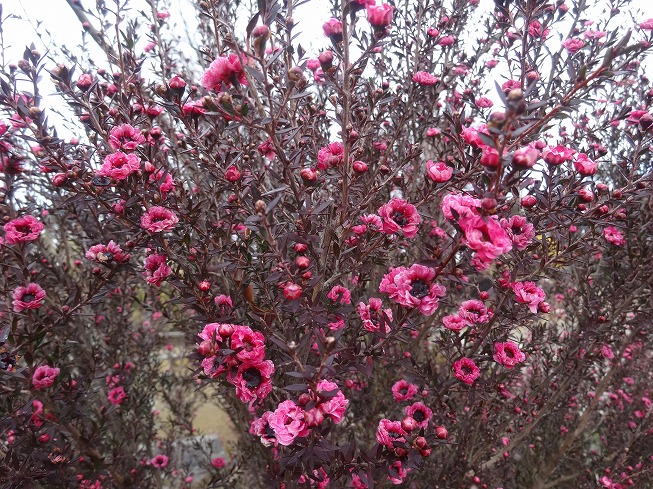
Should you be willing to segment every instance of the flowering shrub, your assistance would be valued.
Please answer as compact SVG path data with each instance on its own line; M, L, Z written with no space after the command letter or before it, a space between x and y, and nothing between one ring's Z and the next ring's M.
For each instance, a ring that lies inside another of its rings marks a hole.
M213 0L197 1L197 60L178 46L174 18L159 0L146 0L151 12L129 9L129 2L97 2L97 11L70 0L90 43L107 55L103 61L59 47L44 56L33 46L0 73L1 263L0 390L0 477L11 487L315 487L626 488L644 485L653 478L651 278L653 274L652 179L653 90L641 64L653 41L653 19L625 17L629 1L614 0L601 16L594 2L496 1L492 11L483 10L477 1L378 3L373 0L335 1L319 32L324 48L309 53L298 42L300 1L258 0L243 33L234 27L247 7ZM182 443L195 434L194 412L209 402L221 406L239 432L226 460L198 441L200 456L188 462ZM163 348L170 333L183 334L184 369L167 369ZM72 121L42 108L45 75L73 116ZM163 420L155 415L162 404L170 414ZM72 126L75 137L60 136Z

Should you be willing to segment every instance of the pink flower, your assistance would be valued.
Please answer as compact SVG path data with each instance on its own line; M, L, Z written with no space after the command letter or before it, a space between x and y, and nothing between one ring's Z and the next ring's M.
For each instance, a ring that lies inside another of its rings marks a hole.
M171 230L175 227L179 220L177 216L169 209L159 206L152 206L145 212L141 218L141 227L153 233L157 233Z
M92 84L93 84L94 80L92 75L88 73L84 73L79 76L79 77L77 81L77 85L80 89L85 91L89 89Z
M483 302L473 298L472 300L464 301L459 308L458 316L462 318L471 324L478 323L485 323L489 321L489 317L487 308Z
M211 459L211 465L217 469L220 469L224 467L225 466L225 462L224 458L220 457L216 457Z
M268 417L268 421L269 427L273 430L278 443L285 446L292 444L296 437L306 437L309 433L309 429L304 420L304 411L291 400L286 400L278 405L277 409Z
M489 98L483 97L476 99L476 103L477 107L482 108L490 108L493 106L493 102Z
M330 291L327 295L328 298L335 302L339 302L345 304L351 304L351 294L349 290L345 287L340 285L335 285Z
M151 285L160 286L164 279L172 273L172 269L167 264L167 259L165 255L153 253L147 256L144 267L146 271L145 274L147 283Z
M439 303L437 298L445 296L446 288L432 281L435 277L435 270L431 268L416 264L409 268L401 267L391 269L391 271L383 277L379 289L380 292L385 293L393 300L398 303L407 307L418 308L423 314L429 316L437 310Z
M145 142L145 138L142 134L140 130L128 124L122 124L115 127L110 131L109 144L115 150L133 151L141 144Z
M551 165L558 165L563 163L567 161L571 161L573 157L577 152L564 146L560 146L552 147L546 146L542 151L542 156L545 161L546 162Z
M4 225L6 244L12 244L33 241L37 239L44 228L43 224L31 215L27 215L10 221Z
M498 167L500 160L498 150L485 144L482 148L482 152L480 162L484 166L490 168L494 168Z
M469 326L469 322L460 316L458 315L448 315L443 317L442 321L444 326L448 329L457 332L468 326Z
M487 68L492 69L498 65L499 61L495 59L491 59L486 62L485 65Z
M456 378L469 385L472 385L476 379L480 376L480 371L472 359L464 357L457 361L453 363L454 374Z
M404 413L408 416L412 417L418 424L419 428L426 429L428 426L428 424L431 419L433 415L433 411L421 402L416 402L409 406L404 409Z
M524 353L521 351L516 343L509 341L504 343L498 342L494 342L495 352L493 356L494 360L507 368L511 369L517 364L523 362L526 358Z
M159 170L149 175L149 182L152 183L157 182L161 182L159 186L159 191L164 199L169 191L173 190L175 184L171 174L163 171L164 170Z
M140 170L141 166L140 164L141 160L136 154L126 154L122 152L117 152L107 156L104 161L101 167L96 171L96 175L109 177L118 180L124 180L130 175Z
M550 29L542 29L542 26L540 22L534 19L528 26L528 32L531 37L541 38L542 37L547 37L550 32Z
M321 148L318 153L318 169L324 170L331 166L336 167L341 166L344 162L344 146L339 142L332 142L326 147Z
M265 355L265 338L263 334L259 332L255 332L250 328L246 326L233 325L234 330L231 336L231 349L235 351L235 355L238 360L242 362L248 361L256 363L263 360Z
M338 43L342 39L342 34L343 30L341 21L335 18L330 18L327 22L323 24L323 31L325 36L332 38Z
M120 246L112 240L106 245L100 244L91 246L85 255L87 259L94 261L101 264L107 265L111 263L124 263L129 261L130 255L123 252Z
M233 379L226 379L236 386L236 394L242 402L249 402L255 399L264 399L272 391L271 376L274 372L274 364L269 360L257 362L246 361L240 364Z
M238 82L242 85L247 85L247 80L239 58L235 53L228 56L223 56L215 59L201 77L202 86L207 90L212 90L216 92L221 92L223 83L228 89L233 83Z
M21 312L24 310L37 309L41 307L46 295L45 291L36 283L31 283L23 287L22 286L15 289L12 294L13 299L12 303L14 312Z
M585 42L578 38L569 38L562 43L562 46L571 54L575 53L581 49L585 46Z
M274 431L273 431L268 422L270 417L273 413L271 411L267 411L259 418L255 418L251 423L249 433L259 436L264 446L276 446L277 442Z
M590 176L595 174L598 168L598 164L592 160L584 153L579 153L574 162L574 167L581 175L586 176Z
M490 216L487 220L477 215L461 219L459 223L465 235L463 242L468 247L476 252L474 260L474 264L478 270L486 269L490 263L501 255L508 252L512 249L512 243L499 223L496 216Z
M403 483L404 479L408 474L408 469L404 469L400 460L396 460L390 465L395 471L391 473L396 473L396 475L392 475L389 472L388 478L393 485L399 485Z
M454 220L479 215L477 210L481 205L480 200L464 194L453 194L448 194L442 199L441 208L444 215L447 219Z
M443 162L439 162L435 163L431 160L427 160L427 174L434 182L439 183L443 183L451 179L454 170Z
M614 354L610 346L608 345L603 345L601 348L601 353L604 358L608 359L612 359L614 358Z
M609 242L617 246L621 246L625 244L625 240L621 232L612 226L607 226L603 231L604 238Z
M169 458L165 455L162 454L158 454L150 460L150 464L155 467L158 468L162 468L160 469L167 467L169 460Z
M544 291L532 282L527 281L525 282L516 282L511 285L511 287L516 296L516 301L520 303L528 304L529 309L533 314L537 313L539 304L544 301L545 297Z
M514 215L508 219L503 219L499 222L503 228L515 247L519 250L523 250L528 247L535 235L534 226L528 222L526 218L518 215Z
M433 128L433 127L427 129L426 134L427 137L435 137L441 134L441 130L437 128Z
M318 410L325 416L330 417L337 424L341 422L344 416L344 413L349 403L336 383L326 380L321 380L317 385L317 392L319 400L320 401L317 406Z
M269 138L263 142L259 145L257 149L260 154L264 156L270 161L274 161L276 157L275 147Z
M382 231L387 234L396 234L400 229L406 238L412 238L417 234L418 228L421 218L414 205L411 204L402 199L394 198L392 200L378 209L378 214L383 221L383 226Z
M584 32L584 35L587 39L596 40L600 39L606 36L606 32L604 31L596 31L588 30Z
M108 399L112 404L117 405L121 404L127 397L127 395L122 386L113 388L108 395Z
M510 79L512 80L508 80L502 84L502 90L506 93L507 93L514 89L520 89L521 87L521 82L518 80L514 80Z
M479 133L489 135L487 128L488 127L483 124L477 128L469 127L464 127L461 133L461 137L469 144L476 147L482 147L487 146L479 136Z
M387 333L391 330L387 323L393 321L392 311L388 308L383 310L382 314L382 303L381 299L375 298L370 298L367 305L363 302L358 303L358 313L363 323L363 327L368 331L374 332L375 331L381 331L381 325L382 317L386 316L387 318L384 331Z
M444 36L440 39L439 44L442 47L446 47L450 46L454 44L456 40L455 37L448 35L450 36Z
M369 23L376 28L382 28L386 27L392 23L393 17L393 6L386 4L382 4L378 6L374 5L366 5L367 14L367 18Z
M298 285L294 283L287 283L283 288L283 292L286 299L291 300L295 300L299 298L302 292L302 288Z
M376 437L378 442L393 451L395 442L402 444L406 442L404 436L406 433L401 426L401 422L397 421L393 421L383 418L385 419L380 420L377 430Z
M514 151L512 163L516 166L523 168L532 168L535 164L539 156L539 151L535 148L531 146L527 146Z
M653 30L653 18L651 18L639 24L639 27L643 30Z
M192 100L185 103L182 108L182 113L184 117L193 116L198 116L203 114L208 111L203 107L203 100Z
M41 389L49 387L53 385L56 378L60 374L60 369L55 367L55 368L46 365L37 367L33 374L32 383L35 389Z
M420 85L430 86L435 85L440 82L440 78L436 77L435 76L423 71L417 71L412 77L412 81Z
M392 386L393 398L397 401L403 401L412 399L417 392L419 388L415 385L406 381L405 379L401 379Z

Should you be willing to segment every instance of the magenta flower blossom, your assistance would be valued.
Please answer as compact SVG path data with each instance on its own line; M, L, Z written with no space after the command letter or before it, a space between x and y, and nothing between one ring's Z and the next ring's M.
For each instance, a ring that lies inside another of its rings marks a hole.
M653 18L652 18L640 23L639 22L639 27L643 30L649 30L649 31L653 30Z
M150 460L150 464L154 467L164 469L162 468L168 467L167 466L169 462L169 458L165 455L161 454L158 454Z
M12 303L14 312L21 312L24 310L37 309L41 307L46 295L45 291L37 283L30 283L30 284L16 288L12 294L13 301Z
M382 4L377 6L375 5L366 5L367 14L367 18L369 23L376 28L382 28L386 27L392 23L393 17L393 7L388 4Z
M268 447L277 445L276 434L269 425L269 417L273 414L271 411L267 411L260 417L254 419L251 423L249 433L259 437L263 445Z
M60 374L60 369L55 367L55 368L46 365L44 366L40 366L35 369L32 379L32 383L35 389L41 389L49 387L53 385L56 378Z
M378 210L378 214L383 222L382 232L386 234L395 234L401 231L406 238L412 238L417 234L419 225L421 218L415 206L402 199L397 198L393 198L388 203L381 206Z
M470 323L459 315L448 315L443 317L442 321L444 326L448 329L452 331L456 331L457 332L470 325Z
M459 308L458 316L462 318L471 324L488 322L490 318L487 308L483 302L476 299L463 301Z
M274 431L277 442L282 445L287 446L292 444L296 437L304 437L308 435L310 430L304 420L304 411L291 400L286 400L278 405L277 409L269 416L267 420L270 428Z
M377 430L376 437L378 442L393 451L395 442L403 444L407 440L403 437L407 434L401 426L401 421L393 421L384 418L380 420Z
M270 161L274 161L276 157L275 147L269 138L264 141L258 146L257 150L260 154L264 156ZM319 61L318 66L319 68Z
M226 464L224 458L220 457L215 457L211 459L211 465L217 469L219 469L223 468Z
M464 194L452 194L445 195L441 203L441 210L446 218L452 220L457 220L461 218L474 216L478 215L478 209L481 205L480 200Z
M490 108L494 105L491 99L490 99L486 97L479 97L475 102L476 106L480 108Z
M96 175L109 177L118 180L124 180L130 175L140 170L141 166L140 164L141 160L136 154L126 154L122 152L117 152L107 156L104 161L101 167L96 171Z
M124 253L120 246L112 240L107 245L99 244L90 247L85 255L87 259L91 260L104 265L107 265L111 263L124 263L130 260L130 254Z
M344 146L339 142L333 142L322 148L318 151L318 169L325 170L330 166L335 167L341 166L344 162Z
M391 269L389 273L384 276L379 287L379 291L386 294L394 301L406 307L417 308L425 315L429 316L437 310L439 303L438 298L445 295L447 289L433 281L435 277L435 270L431 268L416 264L409 268L401 267Z
M127 397L127 395L122 386L113 388L108 395L108 399L112 404L117 405L121 404Z
M272 391L271 377L274 372L274 364L269 360L256 362L246 361L240 364L232 380L229 375L227 379L236 387L236 396L243 402L249 402L255 399L264 399Z
M349 403L336 383L326 380L321 380L317 385L318 396L320 400L317 406L318 409L324 416L329 417L337 424L341 422L344 416L344 413Z
M250 327L244 326L234 325L234 330L231 336L231 349L235 351L235 355L238 360L242 362L248 361L253 362L258 362L263 360L265 355L265 338L262 333L252 331Z
M454 170L443 162L439 162L435 163L431 160L427 160L427 174L430 179L437 183L443 183L451 179Z
M372 332L381 330L382 304L382 300L378 298L370 298L367 305L363 302L359 302L357 309L360 317L363 323L363 327L368 331ZM387 318L385 329L385 333L390 332L390 328L387 322L392 322L393 318L391 309L383 309L383 313Z
M584 153L579 153L576 158L574 162L574 167L581 175L586 176L590 176L595 174L598 168L598 164L592 160Z
M247 85L247 80L239 58L236 54L231 54L227 56L222 56L215 59L201 77L201 84L206 90L220 92L223 84L228 88L237 81L242 85Z
M164 279L172 274L172 269L167 264L167 259L165 255L153 253L147 256L144 266L145 270L144 274L146 278L147 283L151 285L160 286Z
M351 292L346 287L339 285L335 285L326 296L334 302L338 302L344 304L351 304Z
M159 191L161 192L161 196L165 199L168 193L173 190L175 184L173 178L171 174L163 171L159 170L149 175L149 182L151 183L160 182L159 187Z
M585 42L578 38L569 38L562 43L562 46L571 54L575 53L581 49L585 46Z
M169 209L159 206L152 206L145 212L141 218L141 227L151 232L155 233L169 231L175 227L179 220L177 216Z
M512 249L512 242L507 236L505 231L500 225L496 216L490 216L487 220L477 215L461 219L459 223L465 235L463 242L468 247L476 252L474 260L474 264L479 271L488 267L490 263L501 255L508 252Z
M468 127L463 127L461 134L462 139L466 141L470 145L477 147L482 147L487 146L480 137L479 134L484 134L489 135L487 127L485 124L481 124L478 128Z
M27 215L10 221L4 225L6 244L12 244L33 241L37 239L44 228L43 224L31 215Z
M337 43L342 39L342 33L343 31L342 22L336 18L332 18L323 24L323 32L326 37L333 38Z
M145 138L140 129L134 127L128 124L122 124L115 127L110 131L109 144L115 150L133 151L141 144L145 142Z
M405 407L404 412L406 415L411 417L417 422L419 427L423 429L426 429L430 420L432 419L433 415L433 411L421 402L416 402L409 406Z
M464 357L457 361L453 363L454 374L456 378L469 385L472 385L476 379L480 376L480 371L472 359Z
M532 168L535 164L539 156L539 150L529 145L518 149L514 152L513 157L512 163L516 166L522 168Z
M405 379L401 379L392 386L393 398L397 401L404 401L412 399L417 392L419 388L415 385L406 381Z
M609 242L617 246L621 246L625 244L625 240L621 232L612 226L607 226L603 231L604 238Z
M539 304L543 302L545 298L545 294L543 290L535 285L535 283L527 281L528 282L516 282L511 285L511 287L516 296L516 301L520 303L528 304L529 309L533 314L537 313Z
M494 342L495 352L493 357L496 362L510 369L519 363L523 362L526 358L525 354L521 351L516 343L509 341L504 343L498 342Z
M499 222L503 228L515 247L519 250L523 250L528 247L535 235L534 226L528 222L526 218L518 215L514 215L508 219L503 219Z
M576 153L576 151L568 148L564 146L559 146L554 147L546 146L542 151L542 157L544 161L551 165L559 165L567 161L571 161Z
M440 82L440 78L437 77L429 73L422 71L417 71L412 77L412 81L420 85L430 86L435 85Z

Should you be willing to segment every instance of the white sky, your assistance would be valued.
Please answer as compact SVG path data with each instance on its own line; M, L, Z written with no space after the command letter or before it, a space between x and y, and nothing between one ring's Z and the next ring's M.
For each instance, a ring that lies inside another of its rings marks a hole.
M21 18L10 18L4 24L5 61L15 63L20 59L25 48L29 43L34 42L39 51L44 54L55 44L65 46L74 52L78 52L82 41L82 30L78 20L65 0L4 0L2 3L4 8L3 17L13 14ZM321 49L329 46L328 40L323 36L321 26L330 16L328 2L321 0L314 0L302 6L293 15L298 25L296 29L302 33L298 40L308 52L308 56L315 56ZM175 32L181 33L186 30L192 32L195 21L194 15L188 15L188 0L159 0L160 5L168 4L171 15L168 22ZM634 13L637 9L642 13L633 15L638 22L653 17L653 0L632 0L630 10ZM61 107L46 74L44 81L42 107ZM130 4L134 10L150 11L144 0L130 0ZM244 32L248 19L243 17L236 25L236 32ZM491 9L494 5L493 0L481 0L480 9ZM103 55L89 37L86 45L92 50L96 50L98 56ZM81 0L84 5L93 5L95 0ZM113 0L105 0L108 6L114 4ZM490 97L494 98L494 90L490 90ZM52 67L53 63L47 63L48 68ZM567 4L571 6L571 0L567 0ZM146 44L143 39L141 48ZM607 6L607 0L601 3ZM633 37L640 37L639 32ZM37 33L42 37L40 42ZM61 135L66 137L65 130ZM628 18L628 12L624 12Z

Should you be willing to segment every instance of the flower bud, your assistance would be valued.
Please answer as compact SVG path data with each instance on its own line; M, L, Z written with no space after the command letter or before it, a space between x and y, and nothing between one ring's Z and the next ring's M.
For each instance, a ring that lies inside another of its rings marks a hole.
M448 437L448 433L447 429L443 426L437 426L435 430L436 434L436 436L440 439L447 439Z

